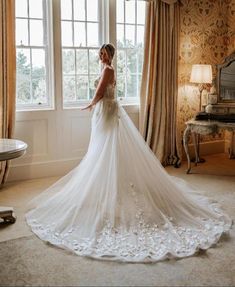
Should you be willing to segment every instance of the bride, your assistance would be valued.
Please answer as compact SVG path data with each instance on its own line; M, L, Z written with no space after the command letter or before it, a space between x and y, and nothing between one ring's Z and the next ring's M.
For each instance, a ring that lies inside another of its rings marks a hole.
M26 215L26 219L35 234L43 240L63 248L69 249L79 255L102 259L116 260L130 262L153 262L172 257L184 257L192 255L200 249L207 249L217 242L223 233L230 229L232 221L217 205L196 192L184 181L169 175L147 145L124 110L115 99L115 73L111 65L115 50L113 44L107 44L100 48L99 55L103 68L101 75L95 82L96 90L94 98L88 106L82 110L94 108L92 119L92 128L90 141L87 153L79 165L32 201L31 209Z

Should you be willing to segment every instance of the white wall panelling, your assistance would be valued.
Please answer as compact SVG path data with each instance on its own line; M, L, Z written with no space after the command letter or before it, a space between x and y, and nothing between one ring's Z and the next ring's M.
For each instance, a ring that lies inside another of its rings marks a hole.
M25 141L28 145L27 153L21 158L12 160L8 181L28 179L51 176L61 176L65 174L78 164L85 154L87 150L90 137L91 125L91 113L87 111L82 111L78 109L68 109L62 110L57 110L40 111L26 112L17 112L16 117L15 138ZM138 105L134 106L126 106L124 107L136 126L138 127L139 111Z

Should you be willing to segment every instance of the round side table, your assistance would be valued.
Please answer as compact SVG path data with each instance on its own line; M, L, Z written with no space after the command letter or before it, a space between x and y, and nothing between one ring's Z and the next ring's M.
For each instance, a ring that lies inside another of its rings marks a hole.
M26 153L27 145L25 142L19 140L13 139L6 139L2 138L4 139L0 139L0 161L5 161L20 157L21 156ZM4 207L0 206L0 218L2 218L4 222L8 223L13 223L17 220L14 214L14 211L12 207Z
M0 139L0 161L3 161L13 159L21 156L25 153L27 148L27 144L24 142L19 140L11 139Z

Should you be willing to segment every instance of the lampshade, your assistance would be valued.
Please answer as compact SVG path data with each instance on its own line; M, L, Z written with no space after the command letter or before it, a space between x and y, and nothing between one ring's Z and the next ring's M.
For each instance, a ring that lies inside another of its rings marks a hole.
M212 83L212 70L211 65L197 64L195 65L193 65L192 68L190 82L195 83L201 83L199 84L208 83Z

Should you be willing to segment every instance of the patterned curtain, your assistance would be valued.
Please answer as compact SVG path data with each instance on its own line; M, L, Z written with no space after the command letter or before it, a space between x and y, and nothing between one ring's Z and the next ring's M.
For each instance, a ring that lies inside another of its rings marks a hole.
M15 95L16 81L15 79L16 71L15 30L15 0L0 0L0 33L1 37L0 44L0 138L10 138L13 136L13 132L15 117ZM1 162L0 182L2 185L5 181L8 173L9 167L9 161Z
M140 131L151 148L163 165L174 164L177 168L181 162L178 155L176 125L177 99L178 89L178 74L179 40L179 11L180 13L179 1L173 0L155 0L151 1L147 1L146 6L145 41L143 69L140 102Z

